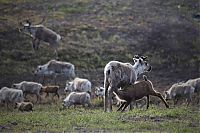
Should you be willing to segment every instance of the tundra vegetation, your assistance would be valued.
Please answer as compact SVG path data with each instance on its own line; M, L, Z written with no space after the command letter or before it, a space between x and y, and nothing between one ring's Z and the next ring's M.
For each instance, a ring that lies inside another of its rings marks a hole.
M14 111L8 111L2 108L0 111L1 120L0 118L0 128L4 127L3 131L13 131L17 132L24 131L32 131L34 132L41 131L64 132L62 131L85 132L91 132L95 131L100 132L122 132L137 131L144 132L142 131L157 132L164 132L162 131L171 132L198 132L200 129L199 124L200 114L198 108L194 107L188 108L186 106L182 106L169 109L154 106L150 106L148 110L144 109L134 109L131 111L125 112L123 113L114 111L111 113L105 113L102 108L93 108L89 109L81 108L71 108L64 110L60 110L61 106L57 104L51 105L34 105L34 111L25 114L16 110Z
M42 82L40 77L35 78L32 72L36 69L38 65L44 64L55 58L54 50L41 41L38 50L33 53L31 37L18 32L18 22L29 19L32 23L37 23L45 16L44 26L59 34L62 38L58 50L59 60L73 63L75 67L76 76L89 79L94 86L103 86L103 70L106 64L112 60L117 60L123 62L131 62L134 54L139 54L148 56L148 61L153 67L152 71L147 75L154 85L155 89L163 94L164 90L169 89L171 85L180 81L185 81L199 77L200 69L200 41L199 4L198 0L170 0L166 1L160 0L100 0L96 1L92 0L63 0L51 1L29 0L0 0L0 88L5 86L10 87L14 83L19 83L22 81L27 81ZM114 105L112 113L107 113L103 111L103 104L102 100L92 99L93 108L87 109L80 107L61 110L62 97L55 103L41 103L34 104L34 111L25 113L12 109L7 109L4 107L0 106L0 131L11 132L26 132L30 131L37 132L42 131L46 132L54 131L61 132L65 131L84 132L107 132L111 131L116 132L144 131L151 132L200 132L200 106L195 104L188 107L183 105L178 105L167 110L161 102L159 105L150 105L149 109L141 108L123 112L125 113L117 112ZM62 91L66 84L66 80L58 76L57 83ZM48 79L43 85L53 85L52 80Z

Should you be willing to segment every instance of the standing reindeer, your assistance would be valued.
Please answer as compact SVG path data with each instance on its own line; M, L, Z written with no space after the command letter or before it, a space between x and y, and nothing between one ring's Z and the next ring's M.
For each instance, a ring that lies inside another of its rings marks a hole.
M34 50L38 50L38 48L41 40L42 41L43 41L47 43L54 49L54 54L55 52L56 57L58 57L58 55L57 51L59 43L61 39L61 36L55 32L48 28L43 25L42 26L42 22L45 20L43 19L40 23L36 25L32 25L31 22L27 20L25 24L20 23L20 25L23 25L23 28L21 29L19 29L19 31L24 33L30 36L31 36L32 40L32 45Z
M114 92L119 88L124 87L131 84L134 84L138 77L140 75L145 72L150 72L151 70L151 66L146 60L147 57L135 55L133 59L134 63L133 65L129 63L125 63L117 61L111 61L105 66L104 71L104 86L105 90L104 105L104 111L112 111L112 101L113 90Z

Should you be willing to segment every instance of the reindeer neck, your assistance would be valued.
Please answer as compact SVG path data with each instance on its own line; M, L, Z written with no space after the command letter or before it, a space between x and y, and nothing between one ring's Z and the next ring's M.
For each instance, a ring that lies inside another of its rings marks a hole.
M37 30L37 27L33 26L30 28L29 34L30 33L34 38Z
M134 65L133 68L135 72L136 80L141 73L139 69L137 68L139 67Z

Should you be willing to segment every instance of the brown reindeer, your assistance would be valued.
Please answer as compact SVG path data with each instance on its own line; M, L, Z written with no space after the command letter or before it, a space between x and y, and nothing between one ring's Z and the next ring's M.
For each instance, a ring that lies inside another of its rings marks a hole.
M40 92L43 93L41 92L45 92L46 93L46 97L49 96L49 93L54 93L54 96L53 97L57 95L57 96L59 100L59 93L58 95L59 86L43 86Z
M167 108L169 108L169 106L166 101L160 93L154 90L153 85L151 81L147 79L147 77L145 75L143 76L144 80L136 82L135 84L126 86L119 90L116 90L114 93L119 100L123 101L123 102L119 108L118 107L118 111L124 111L129 104L133 101L139 100L140 99L146 96L147 98L147 110L149 106L149 95L155 96L160 98L163 101Z
M19 102L15 103L15 107L13 107L18 109L18 110L23 112L24 111L33 111L33 103L29 102L22 102L18 103Z

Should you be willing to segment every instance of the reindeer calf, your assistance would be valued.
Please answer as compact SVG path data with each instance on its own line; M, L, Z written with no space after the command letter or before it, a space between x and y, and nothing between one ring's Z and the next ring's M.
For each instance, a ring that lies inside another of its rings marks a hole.
M158 92L154 90L153 85L151 81L147 79L147 77L145 75L143 76L144 80L137 82L133 85L128 85L120 90L116 90L114 93L119 100L123 101L123 102L120 107L119 107L117 111L124 111L129 104L133 101L139 100L145 96L147 97L147 110L149 106L149 95L152 95L160 98L164 103L167 108L169 108L169 106L166 101L159 92Z
M18 103L15 103L15 107L13 108L18 108L18 110L23 111L21 112L26 111L33 111L33 104L30 102L22 102Z
M45 98L46 97L49 96L49 93L54 93L54 96L53 97L57 95L57 96L59 100L59 93L58 95L59 86L43 86L40 92L42 93L45 92L46 94Z

